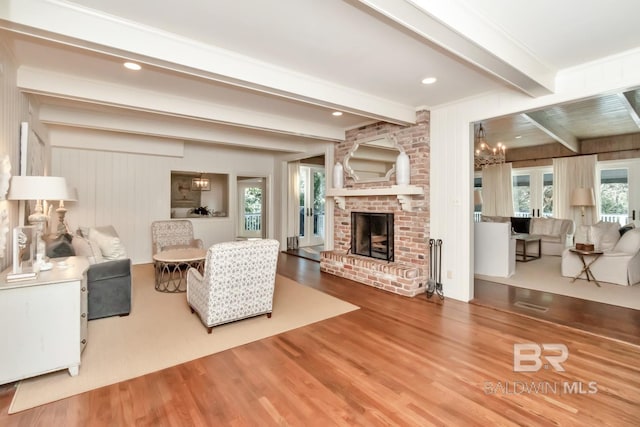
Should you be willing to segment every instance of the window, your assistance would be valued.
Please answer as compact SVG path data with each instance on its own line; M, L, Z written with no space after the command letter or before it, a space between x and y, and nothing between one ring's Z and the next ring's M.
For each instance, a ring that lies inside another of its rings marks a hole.
M629 177L628 169L623 168L617 169L603 169L600 173L600 209L601 219L605 221L619 222L621 225L626 223L629 213Z
M513 190L514 212L514 216L519 217L527 217L531 216L531 182L530 175L513 175Z
M553 213L553 173L543 173L543 189L542 212L544 217L551 216Z

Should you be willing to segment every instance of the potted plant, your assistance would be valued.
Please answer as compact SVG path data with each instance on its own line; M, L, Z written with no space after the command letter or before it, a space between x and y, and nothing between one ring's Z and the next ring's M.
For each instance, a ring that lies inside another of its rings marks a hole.
M210 209L206 206L202 206L200 207L192 208L189 212L189 214L191 214L199 216L211 216L212 213Z

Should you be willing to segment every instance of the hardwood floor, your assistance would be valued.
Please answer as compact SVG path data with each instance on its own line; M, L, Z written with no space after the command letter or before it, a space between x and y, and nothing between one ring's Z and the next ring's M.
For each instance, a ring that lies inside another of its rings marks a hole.
M476 279L473 304L481 305L563 325L608 338L623 341L640 347L640 311L576 298Z
M278 269L281 274L360 306L360 310L118 384L109 386L10 416L6 413L13 391L0 392L0 426L152 426L375 425L421 426L430 425L640 425L640 348L503 311L452 300L428 300L423 296L405 298L319 272L318 263L281 253ZM534 373L514 372L514 343L563 343L570 351L562 372L544 368Z

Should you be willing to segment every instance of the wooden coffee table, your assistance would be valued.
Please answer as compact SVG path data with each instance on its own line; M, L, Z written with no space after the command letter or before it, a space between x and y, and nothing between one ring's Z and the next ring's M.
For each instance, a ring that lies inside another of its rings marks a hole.
M516 261L525 262L541 258L541 239L539 236L527 234L516 234L512 236L516 239ZM537 243L537 254L533 254L527 253L527 248L529 243ZM518 252L518 246L519 242L521 244L522 250L521 252Z
M572 279L572 284L577 279L578 279L584 272L588 281L593 281L599 288L600 285L594 276L590 268L590 267L604 252L597 250L589 251L585 250L581 250L574 248L570 248L569 250L574 253L578 255L583 265L583 267L579 274ZM587 263L584 256L593 256L593 258Z
M162 292L186 292L186 273L189 268L196 268L202 273L204 269L204 264L206 256L207 250L198 248L186 248L182 249L173 249L159 252L153 256L155 273L155 290Z

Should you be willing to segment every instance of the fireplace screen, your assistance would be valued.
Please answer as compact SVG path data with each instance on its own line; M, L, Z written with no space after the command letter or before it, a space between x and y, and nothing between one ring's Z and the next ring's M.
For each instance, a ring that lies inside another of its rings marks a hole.
M361 255L393 262L394 256L394 234L393 213L383 213L351 212L351 253Z

